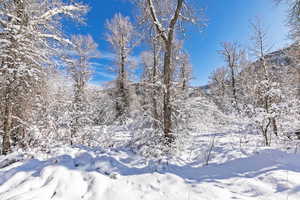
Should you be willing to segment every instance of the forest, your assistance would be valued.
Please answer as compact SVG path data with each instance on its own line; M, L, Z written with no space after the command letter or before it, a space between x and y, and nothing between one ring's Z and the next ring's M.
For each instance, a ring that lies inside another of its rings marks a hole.
M185 43L188 27L193 26L201 31L209 27L206 11L196 0L126 0L133 8L134 17L130 17L117 12L100 27L105 30L102 41L108 44L111 50L112 63L106 66L96 63L96 67L104 68L114 75L113 80L100 84L90 83L96 71L95 61L103 56L98 44L91 34L70 34L67 25L86 26L86 15L93 9L105 9L90 7L85 1L67 0L0 0L0 200L58 199L65 200L122 199L228 199L300 199L300 193L300 66L300 0L267 0L275 6L287 5L286 15L290 44L280 49L274 49L270 41L272 37L263 18L257 17L250 20L248 25L252 29L248 36L251 46L244 46L238 41L223 41L215 51L223 61L223 65L213 70L206 85L202 86L192 84L194 67ZM139 58L134 56L139 48Z

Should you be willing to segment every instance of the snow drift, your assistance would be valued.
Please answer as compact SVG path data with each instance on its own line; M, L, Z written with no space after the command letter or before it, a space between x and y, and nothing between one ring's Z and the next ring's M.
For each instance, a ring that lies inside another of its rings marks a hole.
M296 200L300 198L300 159L298 154L290 154L277 150L266 149L247 157L230 160L221 164L214 163L204 167L191 163L180 164L175 162L163 163L147 161L141 157L125 150L103 151L99 149L75 148L56 148L50 155L35 154L35 158L17 157L13 155L1 158L1 163L10 159L21 160L0 169L0 200L93 200L97 199L114 200L124 199L137 200L141 199L150 200L184 200L196 200L239 199L243 200L272 199L283 199Z

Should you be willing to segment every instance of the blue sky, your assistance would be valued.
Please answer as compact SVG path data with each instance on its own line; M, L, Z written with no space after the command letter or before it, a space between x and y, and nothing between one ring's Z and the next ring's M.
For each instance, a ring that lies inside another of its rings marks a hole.
M196 27L190 26L188 27L186 35L185 49L189 52L193 66L193 78L192 85L203 85L207 84L209 76L213 69L223 65L222 58L216 53L220 48L220 43L224 41L236 41L247 47L249 46L250 29L249 25L249 21L258 15L267 26L269 35L269 43L273 46L274 50L281 47L286 46L289 42L287 39L288 28L285 26L286 22L286 5L276 6L272 0L201 0L201 6L206 9L206 16L208 20L207 27L200 32ZM130 1L120 0L83 0L84 3L90 5L91 9L86 18L88 23L82 27L71 27L66 30L70 33L87 34L91 34L99 46L99 49L102 54L102 58L95 60L95 65L96 73L92 81L94 85L96 84L111 80L114 76L111 72L107 71L107 67L111 62L111 51L108 43L104 40L105 26L105 21L112 18L115 13L119 12L124 15L133 17L134 11ZM135 51L133 56L138 57L140 51Z

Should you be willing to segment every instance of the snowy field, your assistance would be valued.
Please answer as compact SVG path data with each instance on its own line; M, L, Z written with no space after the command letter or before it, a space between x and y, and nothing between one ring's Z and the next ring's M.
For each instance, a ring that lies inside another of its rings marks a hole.
M128 149L121 149L103 150L99 148L72 147L53 147L50 153L15 153L5 157L0 157L1 168L0 173L0 200L114 200L122 199L137 200L141 199L150 200L225 200L233 199L248 200L300 200L300 156L296 151L295 146L290 148L285 147L269 148L259 147L259 140L254 140L257 136L245 138L238 134L218 134L208 135L203 133L195 136L198 146L184 152L182 156L168 161L150 161L133 153ZM209 164L205 164L209 155ZM214 140L213 146L211 140L212 136Z
M226 6L218 1L167 0L96 1L62 0L0 0L0 200L300 200L300 36L300 0L274 0L258 3L253 0L246 6L246 1L226 1ZM263 13L262 18L258 18L256 12Z

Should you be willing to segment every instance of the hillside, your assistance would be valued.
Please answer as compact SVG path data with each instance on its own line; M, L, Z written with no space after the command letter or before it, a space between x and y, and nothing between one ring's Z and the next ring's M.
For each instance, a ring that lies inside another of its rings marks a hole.
M286 76L291 76L290 73L297 73L297 71L299 75L298 77L300 77L300 71L298 63L299 59L299 56L297 56L299 51L299 45L295 44L290 45L290 46L270 52L264 57L269 65L273 67L269 68L270 72L271 73L275 72L276 73L280 73L280 71L287 72ZM249 63L245 64L242 69L238 70L237 80L249 71L251 71L257 73L261 70L261 66L259 62L261 62L259 60L255 60L253 61L249 61ZM214 83L210 83L206 85L204 85L199 87L199 89L205 92L206 94L210 94L210 90L215 87L216 87ZM295 87L300 88L300 79L298 78L298 80L292 80L295 82L291 83L295 85ZM229 80L227 84L230 84ZM276 80L279 81L284 81L282 80Z

